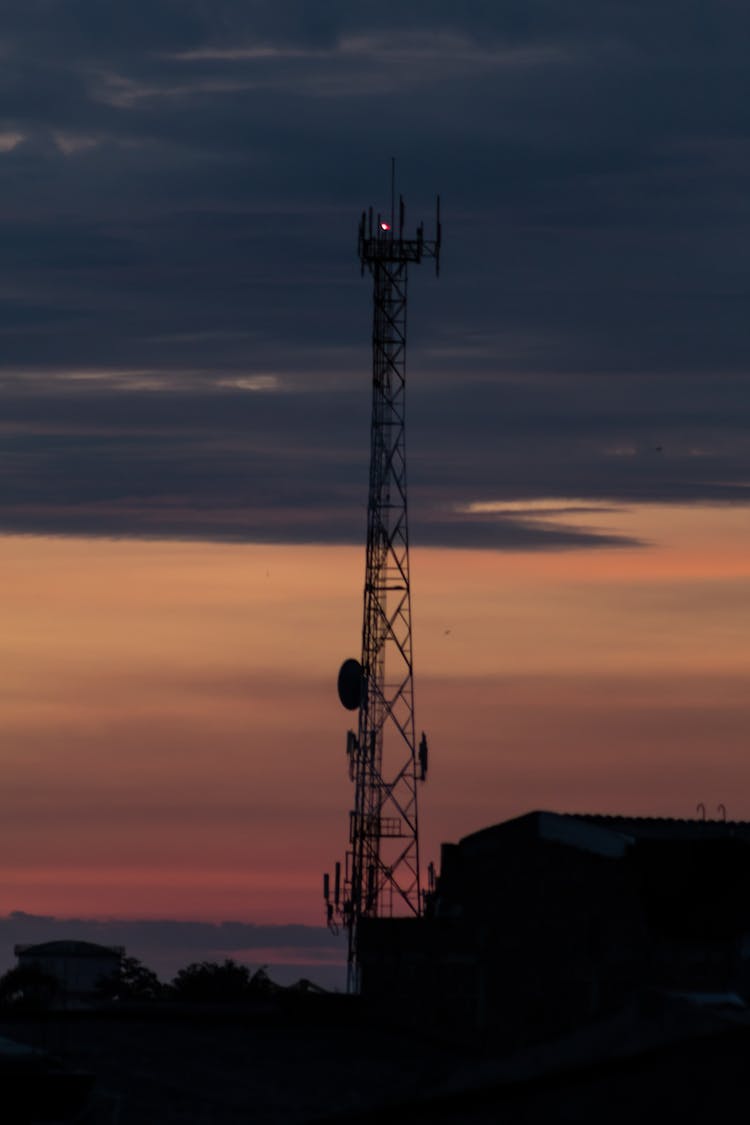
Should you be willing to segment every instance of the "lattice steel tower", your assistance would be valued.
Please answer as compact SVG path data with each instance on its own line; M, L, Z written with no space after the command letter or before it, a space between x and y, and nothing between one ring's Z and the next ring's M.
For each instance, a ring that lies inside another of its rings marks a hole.
M348 932L348 988L357 992L359 983L359 924L362 918L395 915L420 915L422 908L419 851L417 785L426 778L427 742L424 733L417 747L415 735L405 438L405 368L408 265L432 257L438 273L441 239L439 197L434 239L426 240L422 223L413 238L404 238L404 203L400 198L396 217L392 175L391 219L374 218L372 208L360 218L358 248L363 275L366 267L373 276L373 389L365 586L361 661L346 660L339 674L339 695L345 708L359 711L358 730L347 735L350 776L354 783L354 807L350 814L349 841L342 888L341 867L337 862L333 889L327 874L323 880L329 925L343 924Z

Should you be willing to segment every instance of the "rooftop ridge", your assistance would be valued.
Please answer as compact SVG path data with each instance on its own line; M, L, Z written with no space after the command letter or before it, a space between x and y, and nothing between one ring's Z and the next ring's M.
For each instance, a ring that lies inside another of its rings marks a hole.
M532 831L554 832L554 823L571 830L577 824L581 830L597 830L620 837L659 838L664 839L671 835L676 839L735 839L747 842L750 837L750 821L713 819L645 816L623 814L560 812L542 809L535 809L511 818L492 824L461 837L459 845L483 846L497 836L518 831L527 831L533 825Z
M750 820L725 820L721 818L713 818L650 816L628 814L586 813L565 812L556 814L562 816L586 821L625 822L675 824L696 826L707 825L733 827L745 827L750 829Z

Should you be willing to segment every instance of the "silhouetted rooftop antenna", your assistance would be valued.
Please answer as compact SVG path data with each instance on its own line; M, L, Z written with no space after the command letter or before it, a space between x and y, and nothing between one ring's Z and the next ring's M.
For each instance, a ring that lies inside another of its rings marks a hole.
M427 777L428 749L424 733L417 747L415 735L405 440L405 378L407 278L408 263L419 264L423 258L433 258L438 273L441 239L439 196L434 239L425 239L423 223L417 227L414 238L404 238L405 206L399 195L398 230L396 226L395 158L391 162L391 222L378 215L374 224L372 207L361 215L358 237L358 251L363 275L366 267L373 276L372 399L371 446L361 661L346 660L339 671L338 690L343 707L358 712L358 729L347 734L347 755L354 788L354 806L349 819L349 840L342 889L337 875L333 902L327 875L323 883L329 924L343 923L348 933L348 987L351 992L359 988L359 925L363 918L396 915L417 916L422 912L417 799L417 785Z

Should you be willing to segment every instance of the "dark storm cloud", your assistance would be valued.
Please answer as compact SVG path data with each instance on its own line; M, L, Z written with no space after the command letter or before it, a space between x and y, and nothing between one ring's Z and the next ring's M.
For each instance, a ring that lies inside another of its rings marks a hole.
M396 152L412 219L429 218L432 187L444 192L446 246L442 279L414 276L410 312L410 488L416 541L551 547L611 542L609 535L518 513L480 514L470 506L481 500L560 498L745 502L750 472L746 320L750 94L745 54L750 14L737 4L504 3L260 3L179 1L27 0L5 4L0 29L0 363L2 414L0 521L5 530L360 541L367 454L369 291L353 259L353 232L361 205L386 202L389 155Z

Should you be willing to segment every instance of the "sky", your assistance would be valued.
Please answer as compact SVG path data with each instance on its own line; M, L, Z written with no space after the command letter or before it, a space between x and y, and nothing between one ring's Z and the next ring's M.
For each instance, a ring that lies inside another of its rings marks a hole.
M750 209L749 10L738 2L507 2L262 3L249 0L5 0L0 25L0 766L0 964L11 963L13 942L87 933L127 945L166 973L197 956L235 955L333 979L341 948L322 932L321 875L344 853L351 794L343 754L350 717L337 704L334 679L342 659L359 655L369 434L371 291L355 257L361 208L388 208L393 155L410 225L432 222L435 192L441 192L444 242L440 280L426 263L410 273L407 419L417 721L431 739L431 777L421 793L422 857L438 861L440 843L533 808L693 817L700 801L710 816L750 817L746 756L750 565L750 399L747 316Z

